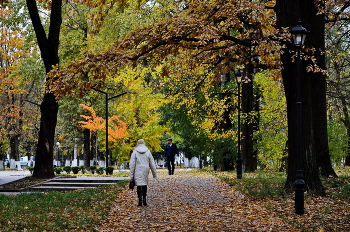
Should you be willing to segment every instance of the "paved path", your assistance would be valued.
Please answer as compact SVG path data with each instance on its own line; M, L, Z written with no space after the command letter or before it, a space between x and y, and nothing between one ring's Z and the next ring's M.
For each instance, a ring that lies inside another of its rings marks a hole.
M24 170L20 171L16 170L0 170L0 187L1 189L1 185L7 184L7 183L19 180L26 177L27 176L31 175L29 170ZM20 193L18 192L0 192L0 194L11 195L15 195Z
M118 196L117 202L110 213L110 216L97 231L198 231L293 231L287 223L262 206L253 204L248 198L233 189L229 185L215 177L208 174L193 173L187 172L177 172L172 177L164 174L160 174L158 180L150 179L149 183L148 206L137 207L137 201L136 190L132 191L126 188Z
M62 189L67 188L67 190L78 189L83 186L79 183L84 182L88 182L85 187L89 187L96 186L101 182L110 183L110 181L112 181L116 182L117 181L129 179L129 177L118 177L110 176L106 177L90 176L74 176L74 178L62 178L61 177L60 182L67 180L71 183L69 184L62 184L58 187L54 187L50 186L50 183L44 185L40 188L38 188L38 192L41 189L45 188L49 188ZM14 170L3 170L1 171L0 172L0 186L6 184L10 182L16 181L31 175L29 170L24 170L20 171ZM27 193L25 192L1 192L0 190L0 194L10 195L14 195L22 193ZM74 186L77 182L79 186L79 187ZM89 182L93 182L96 184L89 184Z
M0 185L2 185L13 181L18 180L30 175L30 171L28 170L16 171L18 170L0 170Z

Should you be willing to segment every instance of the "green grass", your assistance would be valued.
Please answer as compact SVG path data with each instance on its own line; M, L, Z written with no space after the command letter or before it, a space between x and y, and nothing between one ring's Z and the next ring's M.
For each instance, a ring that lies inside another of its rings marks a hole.
M334 178L322 179L322 182L324 186L326 189L326 191L331 197L342 200L350 200L350 177L348 176L339 176L338 178Z
M287 194L284 189L284 184L286 180L285 173L278 172L264 171L257 171L253 173L243 173L243 179L236 179L236 172L218 172L207 169L204 170L214 175L230 184L234 189L238 190L249 197L253 199L276 198L284 198ZM326 193L330 196L340 200L350 200L350 176L349 167L337 167L335 169L338 175L338 178L322 178L322 182L326 190Z
M118 188L126 185L129 181L122 181L115 185L101 187L90 189L67 192L32 193L28 194L21 194L13 196L0 195L0 231L94 231L95 229L108 214L109 209L113 204L116 199Z
M216 172L207 170L207 171L230 184L233 188L254 199L262 199L267 197L270 198L277 198L284 197L286 194L283 188L286 178L284 174L279 172L274 173L270 172L259 171L252 173L244 173L242 179L236 179L236 174L233 172Z

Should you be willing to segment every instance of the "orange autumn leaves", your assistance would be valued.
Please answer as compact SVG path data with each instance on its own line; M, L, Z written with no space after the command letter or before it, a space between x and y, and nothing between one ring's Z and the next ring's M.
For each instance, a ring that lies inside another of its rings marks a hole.
M128 135L127 130L127 123L119 119L120 115L115 115L108 119L108 140L111 142L117 142ZM98 117L95 112L93 108L83 104L80 104L82 107L90 112L91 116L83 115L79 115L85 120L81 121L78 121L81 127L91 130L91 131L106 130L106 124L102 117Z

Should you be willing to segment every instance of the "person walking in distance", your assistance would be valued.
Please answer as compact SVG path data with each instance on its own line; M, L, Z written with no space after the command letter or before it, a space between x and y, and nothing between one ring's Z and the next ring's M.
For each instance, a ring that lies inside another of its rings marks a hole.
M157 178L155 161L151 153L148 148L147 148L143 139L137 141L137 145L133 152L131 156L130 163L130 180L134 179L137 187L138 202L138 206L147 205L146 197L147 195L147 188L149 171L151 170L153 178Z
M174 163L175 159L175 155L178 154L179 154L178 149L175 143L172 143L172 138L168 138L166 147L165 148L165 152L166 164L168 168L169 175L174 175L174 171L175 167Z

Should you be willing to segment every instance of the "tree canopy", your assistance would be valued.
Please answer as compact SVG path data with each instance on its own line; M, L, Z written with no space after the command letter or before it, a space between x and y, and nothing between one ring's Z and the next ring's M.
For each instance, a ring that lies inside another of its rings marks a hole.
M217 81L223 73L250 62L253 57L260 57L258 66L274 68L279 64L279 39L290 39L285 36L285 31L278 31L273 25L274 11L266 8L264 4L248 1L197 1L191 1L180 13L153 25L139 28L131 32L122 39L117 41L104 52L95 55L89 52L77 61L52 72L52 76L61 77L50 84L51 88L58 96L67 94L77 89L82 93L87 88L98 84L113 73L117 73L126 64L138 62L144 62L153 67L169 60L169 56L176 56L184 54L189 58L185 61L190 70L207 63L214 72L213 81ZM164 67L161 75L165 76L172 71L169 67ZM91 82L81 81L85 73L89 73ZM224 70L223 64L227 64ZM173 65L170 60L169 66Z

